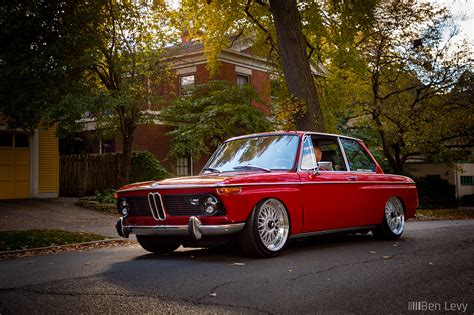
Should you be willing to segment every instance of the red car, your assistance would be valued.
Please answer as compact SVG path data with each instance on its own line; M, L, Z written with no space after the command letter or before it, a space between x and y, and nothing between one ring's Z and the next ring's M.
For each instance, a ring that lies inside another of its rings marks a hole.
M116 225L118 233L124 238L133 233L143 248L154 253L172 252L180 246L199 247L211 246L236 238L244 252L253 256L267 257L274 256L283 250L289 239L336 232L371 232L378 238L393 240L400 237L405 227L405 220L414 217L419 202L414 181L404 176L384 174L381 168L360 139L336 135L308 132L273 132L236 137L228 140L217 149L198 176L185 177L131 184L123 187L117 192L117 208L122 216Z

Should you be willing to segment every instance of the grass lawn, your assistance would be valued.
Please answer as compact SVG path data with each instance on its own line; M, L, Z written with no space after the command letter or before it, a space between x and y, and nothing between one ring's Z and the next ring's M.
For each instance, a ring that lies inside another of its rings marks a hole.
M12 231L0 231L0 251L5 251L23 249L28 249L51 246L58 245L63 245L76 243L93 241L106 239L106 237L96 234L77 232L71 232L59 230L42 230L34 229L36 230Z
M417 220L425 221L434 220L446 220L467 219L474 219L474 210L458 209L433 209L427 210L420 209L416 211L416 216Z

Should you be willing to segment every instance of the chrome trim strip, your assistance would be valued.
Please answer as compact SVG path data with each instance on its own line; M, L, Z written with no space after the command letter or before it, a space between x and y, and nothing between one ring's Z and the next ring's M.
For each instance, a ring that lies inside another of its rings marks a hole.
M157 215L155 198L154 197L154 193L150 192L147 197L151 213L153 217L156 221L159 221L158 215Z
M357 231L376 228L378 226L376 225L368 225L366 226L355 227L345 228L335 229L318 231L314 232L310 232L298 234L291 235L290 238L296 238L313 236L324 235L329 234L346 232Z
M168 225L146 226L133 226L129 225L124 227L130 234L145 235L176 235L189 236L189 225ZM203 235L225 235L235 233L241 231L244 227L246 223L234 223L236 224L214 225L200 225L199 229Z
M139 191L169 189L179 189L186 188L190 189L195 188L209 188L232 187L259 186L270 186L287 185L291 185L326 184L374 184L397 185L415 185L415 182L409 182L375 181L320 181L316 182L297 182L259 183L232 184L228 184L206 185L205 184L199 185L188 185L184 184L180 185L163 185L155 187L134 188L130 189L116 191L119 193L135 191Z
M337 141L339 148L340 152L342 152L342 154L345 165L346 172L350 172L349 161L348 162L347 156L343 147L341 139L338 137L337 136Z
M334 181L314 182L301 182L302 185L310 185L315 184L313 185L328 184L373 184L382 185L380 184L389 185L415 185L415 183L397 182L374 181L349 181L343 180L345 181Z
M161 208L161 212L157 209L158 214L162 221L166 219L166 213L164 207L164 206L161 195L157 191L155 194L155 200L157 195L158 197L160 202Z

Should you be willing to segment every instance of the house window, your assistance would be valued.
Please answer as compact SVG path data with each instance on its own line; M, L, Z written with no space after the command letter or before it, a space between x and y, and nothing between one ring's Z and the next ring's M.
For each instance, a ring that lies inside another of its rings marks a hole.
M188 156L189 157L181 157L177 159L176 168L176 175L179 176L188 176L192 175L192 157Z
M27 134L15 134L15 147L20 148L28 148L29 146L29 135Z
M240 74L238 72L237 76L237 80L236 82L238 86L242 86L250 83L250 75Z
M182 96L187 96L191 95L192 91L191 90L195 83L195 75L193 74L186 74L188 75L183 75L179 77L179 94Z
M461 185L474 185L474 176L460 176L461 180Z
M13 133L0 131L0 147L12 147L13 145Z

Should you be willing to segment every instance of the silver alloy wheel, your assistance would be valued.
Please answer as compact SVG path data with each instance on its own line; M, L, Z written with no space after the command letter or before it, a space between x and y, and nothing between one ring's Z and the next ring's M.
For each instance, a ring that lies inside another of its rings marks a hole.
M400 200L396 197L392 197L385 203L385 214L386 222L389 228L393 234L398 235L402 234L403 230L404 230L405 220L403 206Z
M260 239L266 248L271 251L278 251L284 246L288 238L289 232L289 220L288 215L284 206L281 202L275 199L267 199L261 206L258 215L258 231Z

